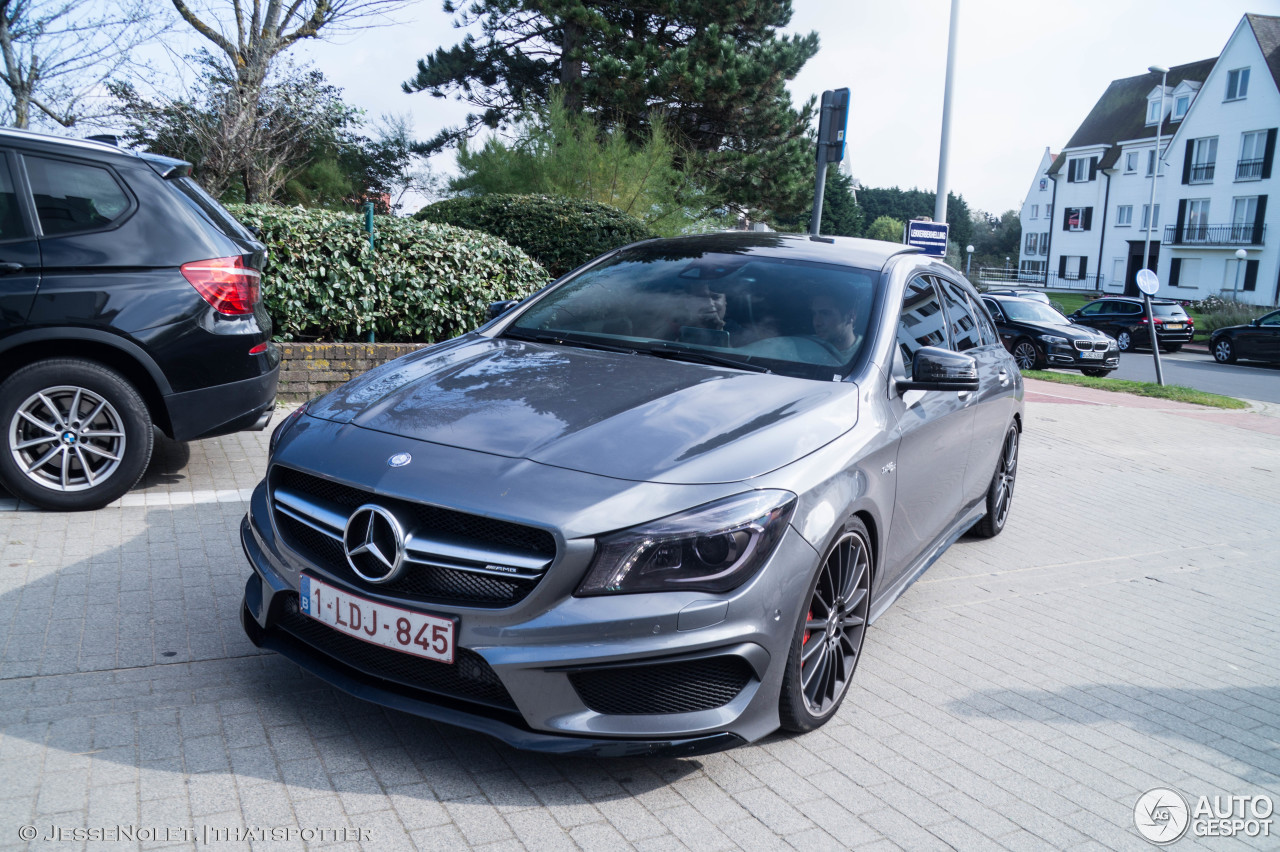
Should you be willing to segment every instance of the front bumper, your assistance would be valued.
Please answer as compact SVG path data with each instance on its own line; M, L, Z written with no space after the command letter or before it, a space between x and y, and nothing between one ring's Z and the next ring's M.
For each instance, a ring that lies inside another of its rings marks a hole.
M453 665L421 660L387 649L376 649L300 615L297 604L299 570L336 582L306 563L275 536L265 486L258 486L241 530L243 548L255 572L247 581L242 618L247 635L258 646L277 651L326 682L353 695L387 707L494 736L515 748L556 753L588 753L606 756L691 755L724 749L762 737L778 727L778 692L793 628L800 615L779 602L801 600L789 587L807 581L818 554L790 528L767 565L743 587L728 595L676 592L583 598L568 596L581 574L591 550L562 553L542 582L557 591L539 589L520 605L501 610L400 603L396 604L458 618L458 657ZM740 678L721 703L673 712L631 712L628 701L652 702L653 693L688 686L661 678L653 689L653 673L704 671L708 662L722 672L726 663ZM367 588L349 590L369 598Z

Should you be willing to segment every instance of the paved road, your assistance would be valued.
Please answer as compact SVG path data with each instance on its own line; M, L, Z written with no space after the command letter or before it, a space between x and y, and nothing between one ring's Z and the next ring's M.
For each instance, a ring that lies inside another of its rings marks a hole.
M1234 397L1280 404L1280 365L1249 362L1234 364L1219 364L1206 352L1185 349L1177 353L1161 353L1162 370L1166 384L1176 384ZM1120 368L1112 373L1110 377L1155 382L1154 364L1150 350L1130 351L1122 355Z
M1134 828L1134 805L1145 790L1168 785L1186 796L1280 794L1280 623L1274 605L1280 598L1280 419L1144 401L1031 382L1015 507L1006 532L995 540L959 542L872 628L853 694L830 725L803 737L774 736L748 747L695 759L583 760L522 754L487 739L352 700L249 645L235 619L246 568L236 538L248 491L262 468L266 435L241 435L188 445L164 444L141 489L101 512L74 515L28 512L0 493L0 849L73 849L85 843L19 840L19 827L155 831L158 842L89 843L86 848L299 849L305 844L225 840L245 831L311 832L308 847L352 849L884 849L1151 849ZM1183 838L1173 849L1280 849L1280 825L1269 838Z

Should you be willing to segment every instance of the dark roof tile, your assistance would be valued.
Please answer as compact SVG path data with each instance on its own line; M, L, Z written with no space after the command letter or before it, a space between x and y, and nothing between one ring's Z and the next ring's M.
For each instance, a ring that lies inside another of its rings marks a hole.
M1254 33L1277 88L1280 88L1280 17L1251 14L1247 14L1246 18Z

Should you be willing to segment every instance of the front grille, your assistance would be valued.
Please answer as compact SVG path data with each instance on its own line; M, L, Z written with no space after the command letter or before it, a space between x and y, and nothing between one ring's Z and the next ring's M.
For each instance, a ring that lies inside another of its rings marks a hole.
M516 710L514 702L496 674L480 655L468 649L457 648L453 664L442 663L371 644L343 634L301 613L296 593L284 593L277 596L272 608L271 626L280 629L320 653L342 664L371 675L419 690L505 710Z
M1110 345L1109 341L1101 340L1080 340L1078 339L1074 341L1075 348L1080 351L1106 351Z
M753 678L753 670L747 661L733 654L694 660L572 672L569 679L585 705L597 713L615 715L662 714L693 712L721 707L734 699Z
M503 608L521 601L535 588L556 552L555 539L546 531L517 524L386 497L279 466L273 472L272 489L276 525L284 542L328 575L353 588L415 602ZM390 510L426 552L411 552L403 571L390 582L373 584L359 577L349 565L340 539L344 522L353 509L370 502ZM430 552L432 543L448 542L451 551L474 552L474 559L434 558ZM280 502L286 494L303 498L311 504L308 510L295 511ZM514 563L521 567L506 574L492 572L489 566Z

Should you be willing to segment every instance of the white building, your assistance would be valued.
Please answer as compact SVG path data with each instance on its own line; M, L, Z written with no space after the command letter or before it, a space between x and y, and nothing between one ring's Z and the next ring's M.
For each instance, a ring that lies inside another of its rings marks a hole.
M1049 228L1052 215L1052 186L1048 176L1048 171L1054 160L1054 155L1046 147L1020 212L1022 242L1019 255L1019 277L1028 280L1041 280L1046 270L1047 264Z
M1267 204L1280 190L1280 168L1275 168L1277 129L1280 124L1280 17L1247 15L1241 21L1177 127L1165 157L1164 196L1169 214L1162 233L1164 246L1157 271L1166 296L1182 299L1198 299L1210 295L1227 295L1257 305L1280 304L1280 200ZM1238 249L1247 252L1243 262L1237 259Z
M1280 167L1272 168L1280 119L1280 16L1244 15L1220 56L1171 68L1166 76L1153 72L1113 81L1047 170L1042 162L1023 208L1020 277L1054 288L1136 294L1135 273L1147 265L1156 270L1165 295L1186 300L1224 293L1255 304L1280 304L1280 199L1268 207L1268 198L1280 190ZM1050 182L1048 205L1039 199L1042 175ZM1154 177L1157 129L1161 148L1159 178ZM1238 248L1248 252L1243 264L1235 258ZM1043 219L1046 205L1053 219Z

